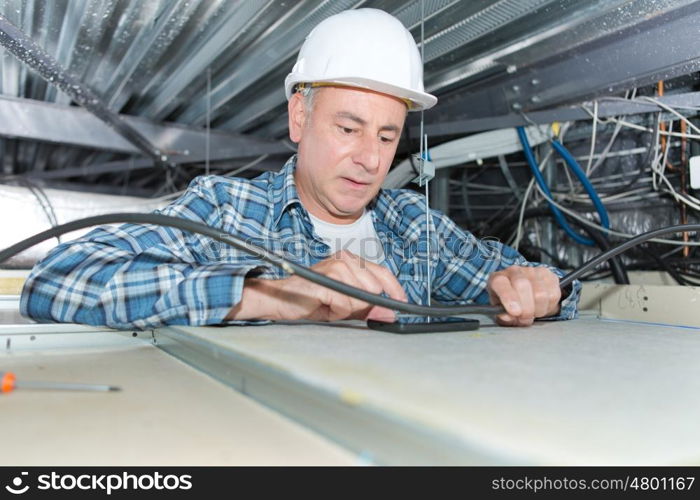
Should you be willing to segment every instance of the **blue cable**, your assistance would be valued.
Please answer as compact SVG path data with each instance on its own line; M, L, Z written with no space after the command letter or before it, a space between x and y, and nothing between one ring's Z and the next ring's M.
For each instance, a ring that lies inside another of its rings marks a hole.
M552 145L557 153L560 155L582 184L592 202L599 216L601 225L608 230L610 225L608 213L594 188L577 162L565 147L557 141L553 140ZM554 199L539 169L525 131L524 127L517 127L517 132L528 164L538 184L548 198ZM570 226L559 209L548 199L548 205L558 223L567 234L578 243L589 246L596 246L595 242L591 239L582 236L574 231Z
M609 217L607 211L599 197L595 189L583 170L568 150L559 142L555 140L552 140L552 145L557 151L571 169L583 186L589 197L593 203L599 216L601 224L604 228L609 229L610 227Z

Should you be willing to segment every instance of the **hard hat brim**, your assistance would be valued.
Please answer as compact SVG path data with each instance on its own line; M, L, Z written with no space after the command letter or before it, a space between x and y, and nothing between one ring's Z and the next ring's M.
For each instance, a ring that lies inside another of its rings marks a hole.
M335 85L351 87L370 90L389 95L411 103L407 110L412 111L419 111L428 109L434 106L437 102L437 97L424 92L420 92L401 87L396 86L370 79L355 77L337 77L325 79L321 82L316 81L310 78L305 78L299 74L289 74L285 83L285 87L287 99L290 98L295 86L300 83L305 83Z

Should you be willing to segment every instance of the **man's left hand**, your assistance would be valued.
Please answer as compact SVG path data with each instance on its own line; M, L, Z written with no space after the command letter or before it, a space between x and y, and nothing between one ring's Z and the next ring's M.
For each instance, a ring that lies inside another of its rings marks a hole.
M558 276L548 269L543 267L532 267L512 266L503 270L492 273L489 277L487 288L492 305L502 305L506 311L496 316L497 323L503 326L529 326L538 318L559 314L561 294Z

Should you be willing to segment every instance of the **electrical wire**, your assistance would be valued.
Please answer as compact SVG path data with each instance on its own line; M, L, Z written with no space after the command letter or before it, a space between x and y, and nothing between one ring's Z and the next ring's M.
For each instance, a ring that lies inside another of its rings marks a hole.
M604 119L598 118L597 119L599 123L619 123L628 128L629 128L646 132L653 133L654 130L627 121L612 117ZM684 134L674 132L660 131L660 134L669 137L677 137L682 138ZM700 135L685 134L686 138L700 140ZM581 106L582 111L583 110L593 118L593 113L584 106ZM687 120L684 116L682 120Z
M618 255L639 244L654 240L658 236L670 234L681 233L687 231L700 231L700 224L686 224L682 225L677 225L669 226L646 232L614 247L609 250L604 252L565 276L560 282L560 286L563 288L567 286L584 274L598 265L614 256Z
M522 236L523 228L523 217L530 194L535 183L535 177L533 176L528 185L523 196L519 219L514 234L510 237L508 241L513 243L512 247L518 250ZM550 149L545 156L545 157L537 167L537 169L541 172L547 164L553 153L553 149ZM563 140L563 136L568 128L568 124L561 128L560 133L560 140Z
M660 113L655 113L654 130L654 136L647 149L647 153L641 165L640 169L634 177L623 187L615 191L623 194L634 185L638 182L645 171L645 165L649 164L652 158L652 154L655 150L658 144L660 128L659 129L660 117Z
M625 267L621 259L617 256L612 256L608 261L608 263L616 284L630 284L629 278ZM589 226L585 226L581 225L587 233L595 242L598 247L604 252L610 250L610 244L606 237L603 234Z
M549 257L554 265L560 269L564 269L574 267L563 261L557 256L548 250L540 246L534 245L528 243L522 247L523 249L521 253L526 257L526 253L531 253L532 251L540 253L540 257L536 260L542 261L542 255Z
M629 99L624 97L612 96L602 96L596 99L600 101L606 100L604 101L628 102L633 101L648 100L646 99L656 100L648 96L640 96L635 98ZM686 105L678 103L674 103L672 109L677 109L700 110L700 106ZM657 101L656 104L660 103L662 101Z
M622 261L619 257L615 256L609 260L609 265L616 284L628 284L630 283L627 271ZM610 244L603 234L597 230L583 224L576 219L572 219L572 223L585 230L590 237L594 240L596 244L602 251L606 251L610 248ZM526 215L526 218L539 217L553 217L553 213L545 208L533 209ZM561 268L574 267L571 265L561 265L559 258L550 253L547 253L557 267ZM497 235L501 227L506 225L508 221L504 221L495 227L492 234ZM528 243L528 247L533 248Z
M591 145L585 172L587 176L590 176L593 157L595 150L596 138L597 134L598 112L598 105L597 101L594 101L594 118L592 124Z
M616 123L614 130L608 143L599 156L595 163L591 167L590 160L593 156L593 149L595 142L595 134L598 111L598 102L595 101L594 113L596 117L593 121L593 131L592 136L591 155L589 159L588 167L585 174L590 178L595 170L605 161L622 127L621 123ZM637 91L635 87L630 93L626 91L624 100L630 100L635 98Z
M613 230L602 226L593 222L570 210L558 203L551 197L542 191L540 190L540 194L550 203L554 205L563 212L585 224L598 229L609 235L612 235L627 238L634 238L634 235ZM691 242L679 241L655 238L651 241L659 243L677 245L700 246L700 242Z
M267 158L270 154L262 154L262 155L248 163L237 168L219 175L227 177L232 177L237 175L249 169L258 164Z
M675 115L689 126L699 134L700 134L700 129L696 126L689 120L683 115L677 111L672 107L662 102L657 99L647 96L641 96L635 99L640 100L651 102L662 108L667 111Z
M360 289L328 277L278 255L273 252L238 238L230 234L225 234L219 229L190 220L158 214L116 213L83 218L60 225L32 236L0 251L0 263L17 254L41 242L65 233L97 225L120 223L136 223L161 225L203 235L227 244L279 267L290 274L294 274L320 285L368 303L411 314L430 316L445 316L465 314L491 314L500 313L505 310L500 306L476 305L459 305L455 306L437 305L427 306L405 303ZM604 252L565 276L560 281L560 287L564 289L571 285L573 281L603 262L631 248L661 235L700 230L700 224L687 224L664 227L644 233Z
M58 220L53 205L44 190L30 179L19 175L10 175L2 178L1 180L8 180L17 182L29 190L34 197L35 197L47 218L50 226L55 228L58 224ZM56 237L59 244L61 243L60 235Z
M328 277L278 255L273 252L204 224L185 219L158 214L124 213L113 213L84 218L54 227L19 242L0 252L0 262L1 262L34 245L58 235L92 226L116 223L129 223L152 224L171 227L186 231L203 235L227 244L279 267L290 274L294 274L320 285L368 303L411 314L430 316L447 316L465 314L493 314L503 312L503 307L473 304L452 306L442 305L426 306L406 303L365 291Z
M514 234L514 241L512 246L518 251L523 232L523 228L524 214L527 204L528 199L533 188L535 183L535 178L533 177L529 183L524 194L515 233ZM541 169L544 165L551 153L551 150L543 161L538 169ZM509 241L513 239L512 236Z
M680 285L684 286L688 284L678 272L662 258L654 253L642 247L642 251L649 256L663 269Z
M619 133L622 128L621 124L617 123L614 128L613 132L609 141L594 163L587 172L587 176L590 178L600 165L602 165L609 155L609 153Z
M609 217L597 193L581 168L565 147L555 140L550 141L553 148L565 161L583 185L585 189L592 201L600 218L602 227L609 228ZM550 190L536 163L533 153L523 127L518 127L517 130L527 162L535 178L540 191L547 194L549 199L552 197ZM559 224L569 236L577 242L589 246L594 246L595 242L588 238L583 237L574 231L569 225L557 207L550 203L550 207L556 219Z

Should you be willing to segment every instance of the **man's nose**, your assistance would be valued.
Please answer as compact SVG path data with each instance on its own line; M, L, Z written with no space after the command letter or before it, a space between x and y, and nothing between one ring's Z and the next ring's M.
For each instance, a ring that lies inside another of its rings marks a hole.
M355 155L354 161L360 164L369 172L374 173L379 169L380 163L380 149L379 138L368 135L360 138L360 142L358 145L358 149Z

